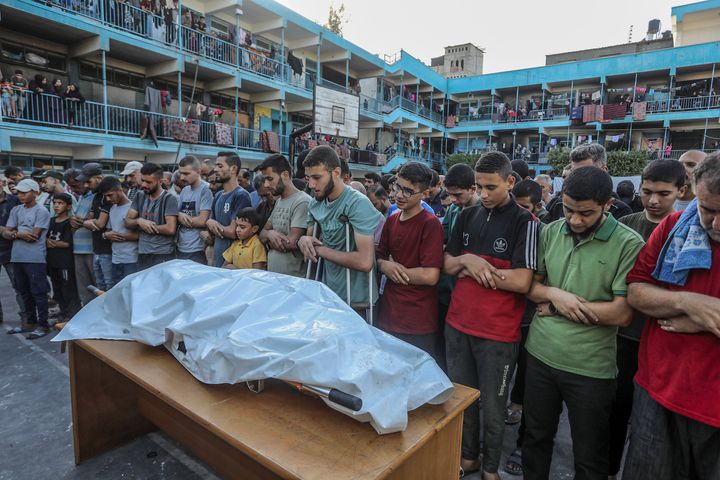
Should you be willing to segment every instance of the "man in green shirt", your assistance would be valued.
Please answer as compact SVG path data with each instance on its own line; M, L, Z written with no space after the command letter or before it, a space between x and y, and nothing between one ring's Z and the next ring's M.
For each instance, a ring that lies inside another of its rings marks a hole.
M612 204L612 179L607 173L594 166L576 168L565 181L562 196L564 218L549 224L541 232L538 248L538 268L528 299L538 304L538 312L531 325L526 347L528 354L526 385L526 397L533 400L524 405L526 429L522 450L524 479L529 480L549 479L554 439L564 401L568 409L572 436L576 479L606 479L608 474L609 419L616 388L616 348L615 339L618 326L628 326L634 313L626 300L627 288L626 277L644 243L641 236L606 213Z
M292 182L292 173L289 161L282 154L273 154L266 158L257 168L262 174L265 187L269 189L274 197L279 197L274 206L269 218L260 234L260 238L268 247L268 262L267 267L269 271L300 277L304 277L305 273L303 258L297 243L301 236L305 235L307 227L307 214L310 196L296 188Z
M340 161L334 149L327 146L317 146L309 153L303 163L309 187L316 197L310 201L308 212L308 227L307 234L299 239L298 246L306 259L315 262L322 258L324 283L340 297L357 310L363 312L372 306L377 298L377 286L374 275L369 275L375 265L375 256L374 233L380 221L381 215L366 196L343 183ZM349 250L346 243L346 225L350 226ZM346 275L349 269L350 275L350 291L348 296ZM313 235L319 225L320 231L320 240Z

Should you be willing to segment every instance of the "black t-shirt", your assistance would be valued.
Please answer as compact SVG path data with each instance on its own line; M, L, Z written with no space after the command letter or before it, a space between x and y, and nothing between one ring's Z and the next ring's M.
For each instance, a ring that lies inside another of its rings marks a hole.
M67 270L72 269L74 264L72 243L73 241L72 231L69 219L59 222L55 218L51 218L47 235L47 240L52 240L61 241L69 243L69 248L47 248L47 264L48 268L53 268Z
M108 229L104 228L100 230L92 232L93 246L93 253L97 255L112 254L112 243L108 240L102 238L102 234ZM108 214L112 205L105 201L104 196L96 193L93 198L91 209L94 219L98 219L102 211Z

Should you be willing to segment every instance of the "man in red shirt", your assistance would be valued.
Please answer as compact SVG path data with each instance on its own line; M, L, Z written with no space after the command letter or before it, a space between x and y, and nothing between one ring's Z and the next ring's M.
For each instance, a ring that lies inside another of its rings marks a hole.
M412 162L402 165L393 188L400 213L389 217L383 229L377 250L378 268L388 278L381 301L378 324L380 328L436 357L436 338L438 327L438 291L436 287L443 263L443 230L440 221L422 207L421 200L429 191L432 173L429 168L419 162Z
M510 193L514 185L510 160L502 152L488 152L481 157L475 167L475 181L480 198L480 205L463 209L453 229L445 249L444 274L458 276L447 315L445 331L448 373L453 381L479 389L483 397L484 442L482 467L484 480L499 480L498 470L503 444L505 413L509 385L519 350L521 320L526 306L526 294L530 288L536 263L537 222L531 213L518 205ZM461 466L466 473L479 470L480 438L479 408L476 404L467 408L464 416Z
M641 339L631 424L632 432L623 478L663 480L679 479L717 480L720 476L720 153L714 153L706 158L694 171L693 186L697 201L690 204L685 212L674 212L656 228L628 276L628 303L647 316ZM667 265L673 265L670 277L664 271Z

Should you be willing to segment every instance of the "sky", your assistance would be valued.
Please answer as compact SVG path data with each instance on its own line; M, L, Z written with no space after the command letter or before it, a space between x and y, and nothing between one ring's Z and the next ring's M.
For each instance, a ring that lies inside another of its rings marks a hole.
M544 65L546 54L557 53L627 43L631 24L634 42L645 37L649 20L655 18L661 19L661 31L671 30L670 15L671 7L690 2L692 0L608 0L600 2L583 0L567 1L548 0L543 2L511 0L489 2L485 0L443 0L435 2L421 1L371 0L277 0L282 4L311 20L325 24L330 6L344 5L348 22L344 27L344 37L373 54L392 54L403 49L429 65L431 57L442 56L446 46L471 42L485 50L484 74Z

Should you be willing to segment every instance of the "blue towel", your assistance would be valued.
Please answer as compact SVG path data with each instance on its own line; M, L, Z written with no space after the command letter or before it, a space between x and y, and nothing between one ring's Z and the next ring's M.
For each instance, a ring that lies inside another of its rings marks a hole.
M663 247L652 275L656 280L674 285L685 286L690 270L699 269L709 270L712 265L712 251L708 236L700 221L697 204L697 199L694 199L686 208L675 226L670 233Z

